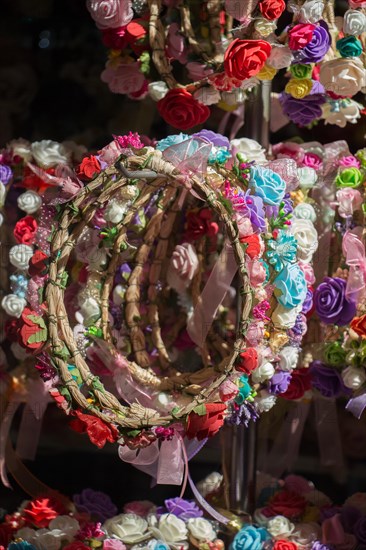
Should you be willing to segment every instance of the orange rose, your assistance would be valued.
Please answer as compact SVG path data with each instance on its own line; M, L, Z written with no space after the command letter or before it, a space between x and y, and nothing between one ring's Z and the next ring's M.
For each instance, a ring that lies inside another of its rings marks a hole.
M267 42L263 40L247 40L235 39L226 50L224 60L224 66L225 72L228 77L243 81L259 73L264 66L267 59L271 51L271 45Z
M263 16L267 19L271 21L279 18L285 9L286 5L284 0L262 0L259 5L260 10Z
M355 332L360 336L364 338L366 338L366 314L364 314L364 315L360 317L356 317L352 320L350 325L351 329Z
M84 158L78 168L77 173L78 177L84 180L88 180L94 178L101 170L101 166L98 159L93 155Z
M259 256L261 251L261 243L258 235L254 234L252 235L240 238L240 242L247 245L245 251L246 254L252 259L253 259Z
M200 103L195 99L191 93L184 89L174 88L176 89L169 90L165 97L157 102L157 107L160 114L166 122L172 126L181 130L186 130L203 123L207 120L210 115L210 110L207 106Z

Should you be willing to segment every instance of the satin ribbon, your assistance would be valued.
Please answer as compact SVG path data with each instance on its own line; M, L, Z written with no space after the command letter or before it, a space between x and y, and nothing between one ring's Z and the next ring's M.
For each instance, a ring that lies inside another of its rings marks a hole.
M208 159L212 149L212 144L200 138L190 138L178 144L173 145L165 149L162 154L163 158L174 166L184 176L186 176L186 182L188 186L188 177L193 174L199 177L203 175L206 171Z
M342 250L346 263L350 268L347 280L346 293L347 298L351 298L355 301L357 301L361 292L364 291L366 284L366 266L365 247L362 240L363 227L356 227L351 230L347 230L343 237L342 246Z
M366 392L356 397L351 398L348 402L345 408L350 412L356 417L359 419L361 418L363 412L366 407Z

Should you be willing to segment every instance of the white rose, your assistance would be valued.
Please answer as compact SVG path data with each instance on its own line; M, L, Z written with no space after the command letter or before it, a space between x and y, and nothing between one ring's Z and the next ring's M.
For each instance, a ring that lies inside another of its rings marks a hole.
M277 26L276 21L270 21L266 19L262 18L260 18L255 21L254 25L255 29L260 35L264 37L268 37L269 35L275 31Z
M274 374L275 370L273 366L270 362L265 362L260 366L252 372L252 381L255 383L260 383L265 381L271 378Z
M303 167L297 169L297 173L299 180L300 184L299 182L301 188L310 189L315 185L318 179L317 173L316 170L310 167Z
M130 0L87 0L87 8L91 16L94 20L98 28L102 29L123 27L129 23L133 18L132 1Z
M160 516L159 520L154 516L149 517L150 530L157 539L160 539L170 546L179 543L181 543L187 540L187 534L188 534L185 522L173 514L167 514Z
M336 58L322 63L321 66L319 76L320 81L326 90L344 96L353 96L361 90L365 85L366 80L365 77L366 73L362 62L359 58L353 57L355 58Z
M24 211L28 214L32 214L36 212L40 208L42 204L42 199L34 190L30 190L23 193L18 197L17 202L19 208Z
M200 103L207 105L217 104L221 100L220 92L211 86L204 86L195 91L193 95L196 100Z
M346 106L341 106L340 110L332 110L332 106L328 103L325 103L322 107L322 117L325 121L325 124L331 124L336 125L343 128L348 124L346 123L356 124L361 116L360 110L363 106L351 99L349 99Z
M53 536L48 529L41 529L36 532L36 535L32 543L37 550L58 550L61 546L61 540L58 538Z
M349 9L344 15L343 24L343 32L350 35L357 36L366 32L366 18L365 14L358 10Z
M299 354L299 350L292 346L285 346L279 354L279 362L281 370L287 371L291 371L296 368L298 362Z
M33 247L28 245L23 244L19 244L14 246L10 249L9 254L10 263L15 267L22 270L27 270L30 258L33 256Z
M32 143L31 148L32 153L34 158L38 164L44 168L48 168L53 167L59 164L68 163L70 158L70 154L65 147L61 144L55 141L49 140L43 140Z
M294 531L295 525L291 522L284 516L279 515L270 519L266 527L269 532L274 538L283 539L288 538L290 534Z
M318 22L322 17L323 12L324 8L324 2L321 0L308 0L302 7L299 12L300 18L301 23L309 23L313 24Z
M263 390L263 392L262 390L256 398L255 396L255 402L260 413L267 412L275 405L277 400L276 396L268 393L267 391Z
M358 368L350 366L345 369L341 373L344 384L346 387L355 390L359 389L366 381L366 376L365 372L363 368Z
M318 235L316 230L313 224L310 220L302 219L297 219L295 218L291 220L291 225L289 229L289 233L293 235L297 240L298 249L297 250L297 257L301 260L305 262L310 262L314 254L318 247Z
M14 156L18 156L22 158L25 162L29 162L31 160L32 156L31 150L31 146L30 142L21 138L20 139L14 140L9 143L8 148L11 149Z
M114 536L121 540L127 544L133 544L145 540L149 535L147 532L148 524L146 520L135 514L121 514L109 519L103 524L102 528L106 533L110 537Z
M199 267L199 261L194 247L189 243L184 243L181 245L177 245L173 252L167 272L167 281L170 286L179 293L182 293L191 283L195 274L196 274Z
M309 523L301 523L296 525L296 528L289 538L289 540L296 543L300 547L312 548L311 547L315 541L321 539L320 527L316 523L313 522Z
M248 138L237 138L230 141L230 143L234 154L241 152L249 161L266 161L265 153L265 149L256 141Z
M307 203L301 203L297 205L293 211L293 214L296 218L309 220L314 223L316 220L317 216L313 206L311 204Z
M218 490L222 482L223 478L222 474L216 472L212 472L208 476L198 483L197 482L197 487L202 496L205 497L210 493L214 492L214 491Z
M0 181L0 208L4 206L6 191L5 185Z
M153 101L158 101L164 98L168 91L168 87L164 81L158 81L154 82L151 82L148 86L148 92Z
M123 204L115 200L110 200L104 212L104 216L105 220L115 224L121 222L127 209L127 203Z
M200 541L213 541L216 537L216 533L210 521L206 520L207 519L196 517L198 518L193 518L189 519L187 525L189 533L196 539Z
M289 309L285 308L279 303L272 315L272 320L276 328L281 328L288 329L293 327L296 321L296 319L302 308L302 305L295 308Z
M293 55L289 47L276 45L272 47L270 55L266 62L270 66L278 70L288 67L291 63L293 59Z
M20 317L27 303L25 299L19 297L15 294L10 294L3 297L1 304L2 307L8 315L18 318Z
M88 326L96 322L100 318L101 312L100 308L97 302L94 298L90 297L80 302L80 310L83 317L85 326Z
M61 515L52 520L49 525L49 529L52 531L54 530L59 532L60 538L66 538L71 542L77 532L80 528L79 522L75 518L65 515Z

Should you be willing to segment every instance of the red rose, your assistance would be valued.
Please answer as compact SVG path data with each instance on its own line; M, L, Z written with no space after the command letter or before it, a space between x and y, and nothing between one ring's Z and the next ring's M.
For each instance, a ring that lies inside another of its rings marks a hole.
M307 505L305 498L292 491L283 490L275 494L272 498L269 503L262 511L266 517L272 517L277 515L281 515L286 517L290 519L300 516L303 514Z
M286 391L280 395L284 398L289 400L293 400L300 399L304 394L307 391L311 388L311 376L308 368L303 368L301 369L297 369L293 371L290 383Z
M298 546L294 543L287 540L281 540L281 539L276 541L272 549L273 550L297 550Z
M265 18L271 21L279 18L285 9L286 7L284 0L262 0L259 4L260 11Z
M29 266L28 271L31 277L39 275L46 275L48 267L47 260L48 262L48 257L45 253L40 250L36 250L29 262Z
M365 314L360 317L356 317L352 320L350 325L351 329L355 332L360 336L364 338L366 337L366 314Z
M111 424L106 423L98 417L84 414L79 410L75 410L75 414L77 418L71 421L69 425L75 431L79 433L87 433L91 442L99 448L103 448L107 441L111 443L115 442L120 436L116 427Z
M212 237L216 235L218 231L218 226L216 222L212 222L212 212L207 208L202 208L201 210L188 212L186 217L185 232L185 239L188 241L194 241L206 235L209 237Z
M240 361L235 366L236 370L243 372L249 375L252 371L256 369L258 365L258 356L257 352L255 348L247 348L246 350L240 353Z
M106 29L102 31L102 40L105 46L112 49L117 50L122 50L127 46L128 42L126 34L126 26L122 26L122 27Z
M28 524L31 524L39 528L47 528L51 520L55 519L57 516L65 514L66 510L63 504L58 500L52 497L39 497L29 502L22 512L23 517Z
M136 55L140 55L144 51L148 45L145 39L147 32L148 22L142 19L135 19L127 25L126 32L126 38L130 46Z
M37 230L38 226L37 221L32 216L28 215L19 220L16 224L13 232L14 236L18 243L23 244L29 245L34 243Z
M195 99L191 93L184 89L174 88L176 89L169 90L165 97L157 102L157 106L159 113L167 123L181 130L186 130L203 123L207 120L210 115L210 110L207 106L200 103Z
M303 49L312 39L315 25L309 24L297 24L288 31L289 42L289 46L291 50L296 50Z
M84 179L91 179L97 175L101 170L101 166L98 159L92 155L84 158L79 166L77 170L77 174L79 178Z
M75 541L68 545L63 548L63 550L90 550L90 546L87 546L81 542L77 541Z
M35 353L40 351L47 339L47 329L44 320L37 313L26 307L23 311L21 317L18 321L19 333L18 332L19 343L31 352Z
M261 243L258 235L254 234L248 236L240 238L240 242L247 245L245 249L245 253L252 259L258 257L261 251Z
M208 403L208 404L201 406L206 408L206 414L199 414L195 412L190 413L187 420L186 435L188 439L196 438L199 440L203 440L216 434L224 423L224 413L227 407L223 404L217 403Z
M242 81L256 75L263 67L271 51L271 45L267 42L263 40L247 40L235 39L226 50L224 58L224 67L226 75L232 78L237 79Z

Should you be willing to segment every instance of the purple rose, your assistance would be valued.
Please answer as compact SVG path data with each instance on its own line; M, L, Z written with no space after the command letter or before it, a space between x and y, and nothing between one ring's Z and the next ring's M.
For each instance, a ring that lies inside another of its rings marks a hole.
M353 533L356 537L358 541L358 542L366 544L366 517L361 517L355 524L354 526Z
M81 493L73 496L73 501L78 511L89 513L95 521L103 522L108 519L116 515L118 511L116 506L114 505L109 496L102 492L96 491L92 489L84 489Z
M345 531L348 533L353 533L355 525L362 515L361 511L355 507L349 506L344 506L341 511L341 522Z
M318 390L323 396L328 398L337 397L346 394L346 395L352 393L350 389L346 388L339 372L333 368L328 366L320 361L313 361L310 365L311 380L312 386Z
M157 509L157 514L171 513L178 517L184 521L186 521L191 518L201 517L203 514L202 510L200 510L194 501L188 501L179 497L168 499L164 501L165 507L161 507Z
M330 45L330 38L327 25L323 20L314 30L313 35L311 41L302 49L296 52L295 57L296 62L301 63L316 63L322 60L329 49Z
M312 290L308 288L307 293L302 309L302 313L306 314L307 313L312 309L313 305L313 294Z
M291 379L291 373L287 371L283 371L279 370L274 374L269 382L269 392L273 394L278 394L286 392L290 383Z
M295 99L290 94L282 93L280 96L280 100L284 113L296 124L300 126L305 126L310 124L315 120L321 118L322 112L321 105L326 102L325 96L318 94L311 94L302 99Z
M12 177L13 175L11 168L7 165L3 164L0 164L0 181L5 185L7 185Z
M319 541L314 541L313 545L312 546L311 550L332 550L333 547L329 546L325 544L323 544Z
M337 277L332 278L326 277L323 282L316 288L314 295L314 299L316 311L321 321L327 324L346 325L352 320L356 313L356 304L348 299L346 296L346 281Z
M194 134L193 135L192 137L200 138L205 140L213 144L214 146L219 147L225 147L230 150L230 143L228 138L218 133L216 133L210 130L208 130L204 129L199 132Z
M246 205L248 209L251 222L259 231L263 231L266 227L266 216L264 208L264 204L262 198L258 196L254 195L249 195L249 191L246 194Z

